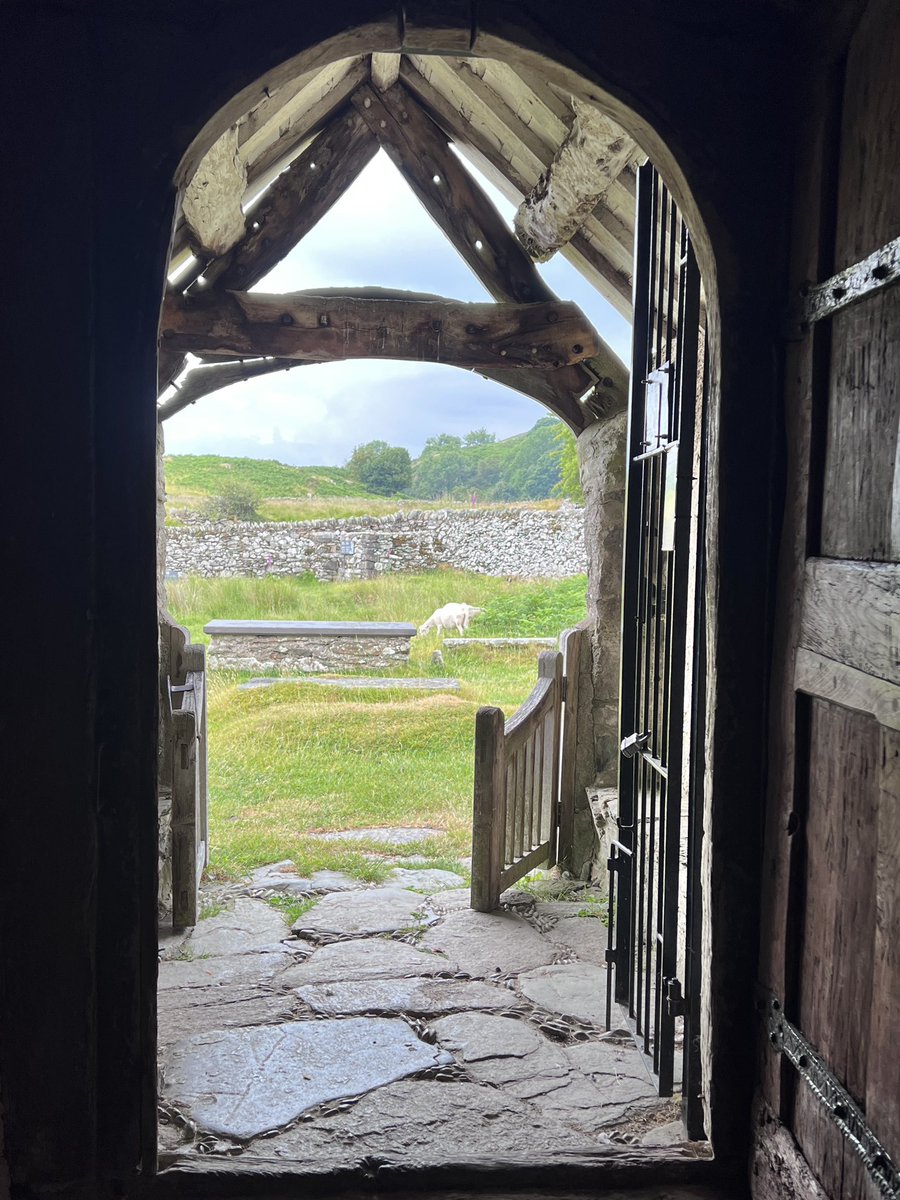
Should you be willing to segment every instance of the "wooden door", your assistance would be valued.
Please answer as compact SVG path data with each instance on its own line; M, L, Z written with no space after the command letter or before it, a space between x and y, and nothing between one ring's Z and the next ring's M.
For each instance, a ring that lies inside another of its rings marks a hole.
M789 339L786 363L787 495L779 577L759 998L762 1075L753 1178L756 1197L797 1196L852 1200L900 1193L889 1162L900 1163L900 474L898 467L900 288L889 282L900 266L900 243L880 253L900 232L900 27L895 4L874 0L865 9L842 58L816 71L798 139ZM790 1058L777 1050L799 1034Z

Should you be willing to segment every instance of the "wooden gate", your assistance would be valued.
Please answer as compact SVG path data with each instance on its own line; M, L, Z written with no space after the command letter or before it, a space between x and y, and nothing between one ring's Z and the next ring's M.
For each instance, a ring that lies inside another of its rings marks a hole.
M168 710L164 718L168 746L164 760L171 787L172 918L175 929L195 925L199 916L199 890L202 873L208 861L208 813L205 646L190 643L187 631L176 625L162 624L170 639L169 672L166 682Z
M575 628L561 636L562 652L546 651L540 655L537 684L523 705L508 722L498 707L480 707L476 716L471 908L489 913L498 907L501 893L531 870L544 864L551 867L565 854L572 836L574 803L575 705L578 691L575 677L584 629Z
M672 1095L677 1081L675 1054L676 1030L683 1025L685 1052L681 1070L686 1122L693 1137L702 1134L698 1064L696 1060L699 989L696 892L699 887L698 837L691 835L699 818L690 730L700 728L691 681L701 682L695 661L702 652L697 618L699 557L697 489L702 473L696 416L702 409L700 378L700 279L687 228L659 176L650 164L640 169L638 180L632 385L629 434L623 596L621 723L618 835L611 845L608 1022L612 996L627 1009L637 1039L657 1077L660 1096ZM690 927L685 911L691 898Z

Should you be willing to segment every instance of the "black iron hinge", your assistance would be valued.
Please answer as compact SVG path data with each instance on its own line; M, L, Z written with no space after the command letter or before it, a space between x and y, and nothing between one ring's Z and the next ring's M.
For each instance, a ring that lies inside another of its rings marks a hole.
M760 1008L766 1020L769 1044L792 1064L818 1101L824 1113L839 1130L863 1163L872 1181L887 1200L900 1200L900 1172L866 1121L865 1115L825 1062L799 1030L785 1017L781 1003L775 996L760 1000Z

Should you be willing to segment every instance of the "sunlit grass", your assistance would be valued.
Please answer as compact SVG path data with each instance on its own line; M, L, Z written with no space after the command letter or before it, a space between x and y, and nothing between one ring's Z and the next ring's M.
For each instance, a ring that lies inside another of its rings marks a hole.
M509 717L528 695L536 680L537 648L491 649L475 645L444 654L443 666L432 658L442 639L436 634L413 640L409 664L385 674L459 679L460 691L350 690L286 681L264 689L239 690L247 674L212 672L209 693L210 869L214 875L242 875L258 865L290 858L303 873L329 867L375 881L387 876L389 855L418 856L445 867L470 854L474 720L479 705L498 705ZM172 613L200 641L203 624L212 617L292 619L423 620L438 605L455 598L485 607L491 632L499 620L508 637L534 632L551 637L584 616L584 580L532 583L442 572L424 576L389 575L369 582L323 585L309 579L186 579L169 585ZM323 842L309 835L319 832L398 826L438 830L420 841L393 847L380 842Z

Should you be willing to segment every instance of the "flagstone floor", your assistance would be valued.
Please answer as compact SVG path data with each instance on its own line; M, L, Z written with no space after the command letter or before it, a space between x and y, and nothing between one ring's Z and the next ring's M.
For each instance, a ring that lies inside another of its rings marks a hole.
M210 894L224 907L183 935L161 935L159 989L160 1150L162 1165L193 1154L240 1156L322 1171L383 1159L438 1163L473 1156L551 1158L618 1143L675 1146L684 1142L676 1101L660 1099L616 1005L610 1033L605 1030L606 928L587 897L539 901L526 892L507 894L504 910L491 915L472 912L467 889L437 887L454 879L447 873L399 878L430 893L393 883L365 888L331 876L312 885L353 889L329 891L291 927L265 897L277 891L302 895L312 884L295 876L289 863L259 871L245 888ZM704 1153L702 1148L683 1145L681 1153Z

